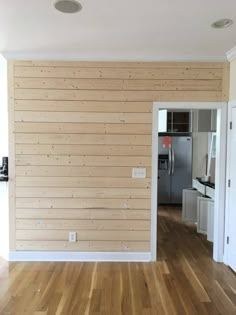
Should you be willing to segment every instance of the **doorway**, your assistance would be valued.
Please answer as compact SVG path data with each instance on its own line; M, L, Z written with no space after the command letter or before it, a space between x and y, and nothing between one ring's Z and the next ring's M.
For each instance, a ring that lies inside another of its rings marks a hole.
M224 218L225 212L225 199L226 177L226 173L225 169L226 163L226 140L227 118L227 102L156 102L153 104L152 147L152 186L151 209L151 257L153 262L158 258L157 241L157 215L158 211L157 206L159 202L157 194L158 188L158 178L159 174L158 167L158 134L159 128L158 124L159 116L159 111L164 109L175 110L202 110L206 109L213 110L217 110L217 128L216 137L217 141L216 145L217 149L216 151L215 180L215 200L214 213L213 254L213 259L218 262L223 262L224 244L224 232L225 222Z

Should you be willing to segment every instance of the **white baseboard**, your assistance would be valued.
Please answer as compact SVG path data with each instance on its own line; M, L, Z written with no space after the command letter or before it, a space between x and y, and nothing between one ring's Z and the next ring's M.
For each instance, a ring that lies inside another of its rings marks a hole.
M33 252L27 251L10 251L8 257L8 261L27 261L31 262L35 261L39 262L44 261L57 262L61 261L82 262L94 261L107 262L151 262L151 252L48 252L44 251L40 252L32 251Z

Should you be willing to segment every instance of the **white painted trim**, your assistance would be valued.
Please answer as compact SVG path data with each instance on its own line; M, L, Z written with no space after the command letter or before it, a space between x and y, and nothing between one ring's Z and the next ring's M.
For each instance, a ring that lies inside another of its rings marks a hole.
M158 182L156 174L158 173L157 165L158 161L158 146L156 145L158 142L158 119L159 111L157 107L153 103L152 122L152 174L151 195L151 210L152 208L151 215L151 259L152 261L156 261L157 257L157 241L156 243L157 235L157 200Z
M228 252L227 239L229 228L229 210L230 212L229 205L229 198L230 190L228 187L227 183L230 178L231 163L230 162L231 146L230 144L231 140L230 135L229 128L227 128L228 133L227 134L227 154L226 181L226 201L225 220L225 242L224 246L225 246L224 258L224 262L227 266L228 264ZM228 124L232 119L232 108L235 107L236 107L236 100L230 100L228 104Z
M225 202L226 180L226 158L227 112L227 102L154 102L153 107L153 125L153 131L158 130L158 112L161 109L217 109L217 141L216 164L216 180L215 203L214 237L213 255L213 259L218 262L223 262L225 235ZM154 189L158 188L158 183L155 185L155 178L158 178L157 158L158 154L158 138L154 142L154 136L153 139L155 148L152 148L152 165L154 165L152 169L152 182L153 186L152 190L151 217L153 221L157 215L158 196L154 197ZM151 248L152 260L155 256L155 250L157 243L157 238L154 234L154 228L152 225L152 231ZM156 194L157 196L157 189Z
M206 56L202 55L198 56L184 55L162 56L150 55L146 57L141 57L135 56L131 54L121 57L118 55L103 55L105 54L98 55L97 53L95 58L93 54L85 53L87 54L71 53L66 52L64 53L30 53L26 52L22 53L10 52L3 51L2 54L7 60L37 60L43 61L41 60L56 61L54 60L61 61L93 61L110 62L108 61L117 62L223 62L227 60L226 56Z
M215 171L216 169L215 178L215 203L214 224L213 247L213 259L218 262L223 262L224 253L225 233L225 203L226 181L226 165L227 131L227 103L225 103L224 108L218 109L217 114L217 121L216 156L216 162Z
M86 262L90 261L107 262L151 262L151 254L148 252L65 252L33 251L11 251L8 255L7 260L12 261L52 261L50 262L65 261Z
M233 47L233 48L226 53L227 58L229 62L231 62L235 60L236 58L236 46Z

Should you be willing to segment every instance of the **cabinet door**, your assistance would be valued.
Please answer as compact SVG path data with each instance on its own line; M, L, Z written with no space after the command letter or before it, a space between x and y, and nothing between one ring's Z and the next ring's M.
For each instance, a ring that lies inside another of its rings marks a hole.
M197 200L197 232L199 233L206 234L207 236L207 231L208 213L208 201L209 199L202 197L198 197Z
M159 110L158 117L158 131L161 132L166 132L167 130L167 110Z
M216 132L217 128L217 110L211 110L211 130L212 132Z
M207 240L211 242L213 242L214 234L214 203L213 201L209 201L208 204L208 218L207 222L208 220L207 233Z
M211 130L211 110L199 110L198 113L198 131L201 132L210 132Z
M173 132L173 112L169 111L167 113L167 132Z
M183 111L179 112L173 112L173 132L181 132L185 133L187 132L191 132L191 115L190 111L186 112Z
M212 132L216 131L217 119L217 110L195 110L192 112L193 118L192 117L193 125L193 132Z
M202 195L196 190L192 189L184 189L183 192L183 199L182 204L183 202L182 219L183 221L192 222L194 223L197 222L197 198Z

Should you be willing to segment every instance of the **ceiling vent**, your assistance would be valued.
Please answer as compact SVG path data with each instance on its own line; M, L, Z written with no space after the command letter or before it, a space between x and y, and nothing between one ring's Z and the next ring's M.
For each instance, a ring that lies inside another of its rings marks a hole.
M78 1L74 0L57 0L56 2L55 0L54 6L56 9L57 10L63 13L76 13L82 10L82 6Z

